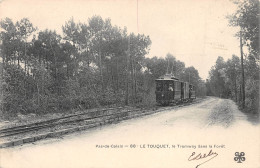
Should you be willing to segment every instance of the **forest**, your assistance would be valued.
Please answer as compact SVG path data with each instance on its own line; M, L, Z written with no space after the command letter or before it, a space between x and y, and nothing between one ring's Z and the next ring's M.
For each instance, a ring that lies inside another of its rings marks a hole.
M184 63L178 60L170 53L164 58L160 58L156 57L150 58L145 57L148 53L152 42L148 36L141 34L128 33L127 28L121 29L120 27L112 25L110 19L104 19L99 16L94 16L88 19L87 23L75 22L73 17L62 26L62 35L58 34L55 30L40 30L31 23L29 19L24 18L14 23L10 18L6 18L0 21L2 30L1 33L1 83L1 110L4 117L14 117L20 114L27 114L31 113L40 114L60 112L71 110L79 110L104 106L122 106L126 105L137 106L149 106L155 104L155 84L154 80L167 72L173 72L175 76L185 81L189 81L195 85L198 92L198 96L202 96L206 94L206 86L199 76L198 71L193 67L185 67Z
M186 67L184 62L177 60L175 56L169 53L163 58L155 56L151 58L146 57L149 52L152 41L148 35L130 33L125 29L112 24L109 18L104 19L99 16L94 16L83 22L75 22L73 17L62 25L62 33L58 33L54 30L40 30L32 24L27 17L15 22L9 18L1 19L0 24L1 30L0 34L1 42L0 46L1 92L1 116L7 118L16 116L20 114L39 114L62 112L72 110L80 110L99 107L112 106L150 106L155 105L155 79L166 73L172 73L182 81L189 81L195 86L197 97L214 96L233 99L246 112L259 113L259 0L244 0L242 1L234 1L239 7L235 13L227 17L231 26L239 27L240 31L236 35L240 41L241 57L234 55L226 61L220 55L210 71L206 82L201 79L197 70L193 67Z
M259 115L259 84L260 86L259 77L260 68L259 47L259 12L260 8L258 0L245 0L241 1L233 1L238 6L238 10L233 14L227 17L228 21L229 19L230 26L239 27L240 31L236 35L240 41L240 51L241 55L239 56L234 55L226 61L220 56L217 58L216 63L211 69L209 73L209 78L206 82L207 91L207 95L211 95L220 97L233 99L239 106L245 112Z

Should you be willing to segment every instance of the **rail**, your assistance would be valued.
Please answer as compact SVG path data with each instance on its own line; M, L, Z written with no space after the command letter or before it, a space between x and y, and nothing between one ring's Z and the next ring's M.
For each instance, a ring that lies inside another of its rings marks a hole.
M132 109L123 107L103 109L87 112L83 112L76 114L69 115L49 120L23 125L6 128L0 130L0 138L6 139L9 141L4 143L0 144L0 148L8 147L36 141L42 139L49 137L53 137L62 135L73 132L84 130L90 128L115 122L119 122L127 119L134 118L155 113L167 110L169 110L201 102L203 100L198 98L198 100L191 102L174 106L163 107L149 108L142 108ZM63 127L65 129L58 129L58 131L54 131L48 132L43 135L42 134L38 135L37 131L40 131L46 129L54 128L57 126ZM14 141L9 139L19 139ZM31 137L26 137L26 135L29 136ZM32 133L37 132L34 134Z

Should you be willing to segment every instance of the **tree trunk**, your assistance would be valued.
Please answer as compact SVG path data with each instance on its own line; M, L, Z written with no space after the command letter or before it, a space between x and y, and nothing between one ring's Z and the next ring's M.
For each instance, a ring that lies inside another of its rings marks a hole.
M130 59L131 65L130 63L131 69L131 92L132 104L134 102L133 98L134 100L134 73L133 64L133 60L132 55L130 55Z
M25 61L25 69L24 82L25 94L25 98L27 98L27 86L26 88L27 84L26 82L27 70L27 61L26 48L26 40L25 43L25 53L24 51L25 56L24 61L25 59L24 63Z
M128 69L128 63L129 61L128 60L130 56L130 37L129 35L128 42L128 52L126 58L126 92L125 105L128 105L129 103L129 89L128 74L129 74L128 71L129 67Z
M118 57L116 57L116 87L117 89L116 88L117 92L119 88L119 81L118 77L119 79L118 68Z
M17 58L18 62L18 68L20 68L20 62L19 53Z
M242 34L240 30L240 45L241 57L241 61L242 75L242 107L245 108L245 85L244 72L243 57L243 49L242 38Z
M67 69L66 67L67 71L67 79L70 79L69 72L69 63L67 61Z
M235 100L237 103L237 88L236 77L235 80Z
M100 69L101 82L102 86L102 92L104 90L103 77L102 67L102 63L101 52L99 48L99 55Z
M134 98L136 103L137 99L137 85L136 72L136 66L135 57L134 59Z
M40 90L38 82L39 83L37 80L37 103L39 107L40 103Z

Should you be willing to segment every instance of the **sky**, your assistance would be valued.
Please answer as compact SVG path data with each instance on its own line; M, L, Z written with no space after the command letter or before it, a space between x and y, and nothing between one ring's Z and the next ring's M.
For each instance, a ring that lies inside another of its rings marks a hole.
M197 69L201 78L205 80L208 76L208 72L215 63L218 56L222 56L226 60L232 57L232 54L239 56L239 39L233 35L238 31L239 28L229 27L226 15L234 13L237 7L228 0L0 0L0 18L10 17L15 22L25 17L29 18L30 21L41 30L47 29L55 30L62 35L62 26L67 21L73 17L73 20L87 23L88 19L95 15L100 15L103 19L110 18L113 25L116 25L122 28L127 26L128 32L138 33L148 35L152 42L149 54L145 57L165 57L169 52L179 60L185 63L186 67L193 66Z

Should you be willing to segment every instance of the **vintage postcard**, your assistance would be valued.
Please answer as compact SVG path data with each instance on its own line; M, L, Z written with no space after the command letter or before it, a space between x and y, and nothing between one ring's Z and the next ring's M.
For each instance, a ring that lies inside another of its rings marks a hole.
M260 168L259 80L260 76L259 47L259 0L253 0L0 0L0 92L0 168L144 168Z

